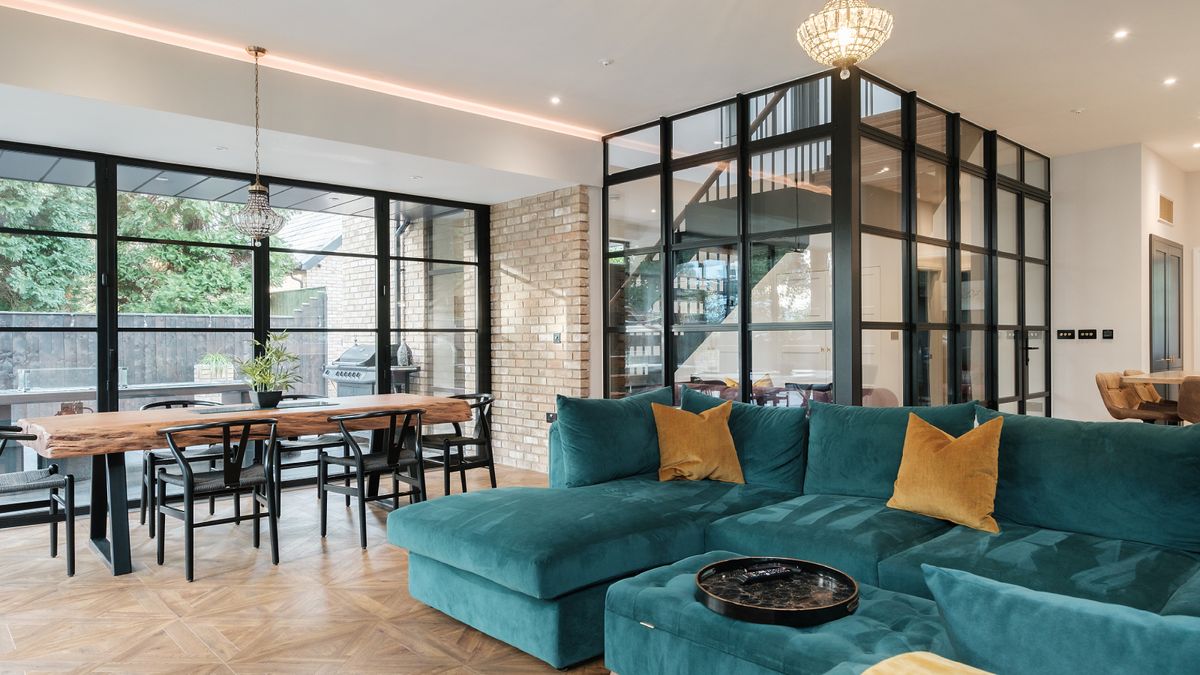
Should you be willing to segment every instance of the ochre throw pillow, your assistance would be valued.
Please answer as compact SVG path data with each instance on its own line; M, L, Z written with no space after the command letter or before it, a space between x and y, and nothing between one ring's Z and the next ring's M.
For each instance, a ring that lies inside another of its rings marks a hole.
M998 474L998 454L1003 418L996 418L956 438L910 412L899 472L894 485L894 492L887 506L950 521L967 527L994 533L1000 532L993 515Z
M660 459L659 480L666 481L679 479L692 480L712 480L736 483L745 483L728 423L733 403L728 401L723 404L698 414L655 403L651 404L659 440Z
M943 657L933 653L924 651L918 651L899 654L884 660L864 671L863 675L987 675L987 672Z

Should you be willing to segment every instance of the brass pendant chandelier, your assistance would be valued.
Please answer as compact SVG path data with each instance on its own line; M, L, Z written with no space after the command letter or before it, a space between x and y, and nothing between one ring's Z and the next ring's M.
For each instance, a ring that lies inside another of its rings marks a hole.
M840 77L845 80L850 76L849 68L867 59L877 51L891 35L893 24L893 16L885 10L869 6L865 0L828 0L820 11L809 16L797 30L797 40L811 58L824 65L841 68Z
M259 59L266 54L266 49L256 46L249 46L246 51L254 57L255 129L255 183L250 186L246 202L243 208L233 215L232 220L234 228L249 237L255 242L278 233L283 227L284 217L273 210L270 205L268 189L260 182L260 126Z

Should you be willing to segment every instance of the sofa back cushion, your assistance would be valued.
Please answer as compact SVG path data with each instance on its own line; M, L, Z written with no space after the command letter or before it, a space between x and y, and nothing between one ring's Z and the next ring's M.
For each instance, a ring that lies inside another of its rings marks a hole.
M1038 527L1146 543L1200 553L1200 437L1200 425L1184 427L1115 422L1086 422L1004 414L1005 420L1001 440L995 517ZM1003 414L980 407L978 416L982 423Z
M550 453L551 487L579 487L657 471L660 463L657 432L650 404L654 402L666 405L673 405L673 394L669 388L662 388L619 399L592 399L557 396L557 420L551 433Z
M974 427L975 403L930 407L869 408L812 402L804 490L804 494L827 494L869 497L886 500L892 496L901 461L910 412L952 436L961 436Z
M744 478L747 484L800 492L803 486L808 428L808 411L802 407L764 406L735 402L728 422ZM684 386L681 407L688 412L700 413L723 404L724 400L708 396Z
M1182 616L1164 616L1124 606L1036 591L951 569L922 565L925 581L935 599L954 648L956 658L972 666L997 673L1195 673L1200 665L1200 619Z

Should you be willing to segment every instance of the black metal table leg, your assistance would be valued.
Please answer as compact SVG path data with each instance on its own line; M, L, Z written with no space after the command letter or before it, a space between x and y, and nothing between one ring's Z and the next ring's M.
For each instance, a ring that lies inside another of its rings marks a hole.
M129 531L127 490L125 470L126 465L124 452L93 456L91 484L90 535L91 547L111 566L114 576L132 572ZM111 522L111 538L107 533Z

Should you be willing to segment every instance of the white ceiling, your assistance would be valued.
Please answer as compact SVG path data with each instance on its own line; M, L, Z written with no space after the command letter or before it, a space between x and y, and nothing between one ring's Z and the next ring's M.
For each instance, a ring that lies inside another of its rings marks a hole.
M558 119L608 132L817 71L794 40L795 28L822 0L458 0L340 3L323 0L207 0L203 2L163 2L159 0L67 0L74 6L233 44L264 44L274 53L468 99ZM1200 170L1200 106L1200 47L1194 32L1200 24L1200 1L1177 0L873 0L896 14L893 38L865 65L868 70L1036 149L1054 155L1141 141L1186 170ZM1117 27L1132 31L1120 44L1111 38ZM1174 88L1161 85L1167 75L1179 78ZM548 103L552 94L563 98L559 107Z

